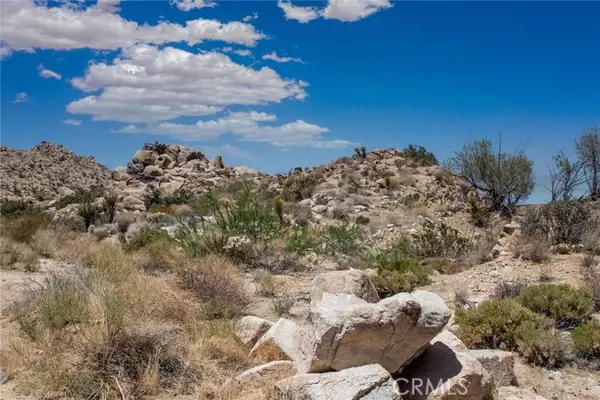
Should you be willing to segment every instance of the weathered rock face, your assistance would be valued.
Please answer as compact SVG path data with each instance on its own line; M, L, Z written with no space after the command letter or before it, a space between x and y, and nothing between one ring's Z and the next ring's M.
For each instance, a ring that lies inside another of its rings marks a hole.
M319 275L313 279L311 289L311 304L315 304L321 301L324 293L336 294L341 293L352 294L370 303L377 303L380 299L374 286L365 272L353 269L351 270L330 272Z
M254 316L244 316L238 323L235 331L236 335L245 346L253 347L256 343L273 325L273 323L264 319Z
M321 400L393 400L400 399L400 392L397 384L386 370L379 365L373 364L343 370L343 371L318 374L311 374L297 375L278 382L275 386L276 391L286 399Z
M321 372L342 369L375 363L382 365L389 372L395 372L420 353L433 337L443 329L450 317L450 311L439 296L425 291L417 294L401 293L373 305L353 295L345 294L323 294L322 300L311 308L309 319L312 326L312 338L304 342L309 344L304 353L304 357L298 366L299 372Z
M500 387L497 392L496 400L546 400L544 397L540 396L533 392L528 390L515 387Z
M411 362L402 372L399 382L401 391L404 399L413 400L433 399L440 400L492 400L492 379L490 375L457 337L448 331L444 331L433 339L430 344L421 355Z
M306 337L305 330L293 321L281 318L259 339L250 352L250 356L258 358L263 357L267 357L271 358L275 357L283 359L291 360L297 363L303 358Z
M494 387L509 386L513 385L517 387L517 379L515 375L514 369L515 355L510 352L495 350L472 350L471 353L492 376Z

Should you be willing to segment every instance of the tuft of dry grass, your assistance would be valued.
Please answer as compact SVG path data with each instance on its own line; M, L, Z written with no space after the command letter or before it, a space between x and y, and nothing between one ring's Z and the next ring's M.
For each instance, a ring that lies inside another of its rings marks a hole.
M549 243L543 240L525 237L520 237L517 241L513 242L512 249L515 257L541 264L549 262L551 258L551 252Z
M0 268L5 269L22 269L33 272L38 270L39 260L38 253L28 245L23 243L18 242L6 237L0 237Z

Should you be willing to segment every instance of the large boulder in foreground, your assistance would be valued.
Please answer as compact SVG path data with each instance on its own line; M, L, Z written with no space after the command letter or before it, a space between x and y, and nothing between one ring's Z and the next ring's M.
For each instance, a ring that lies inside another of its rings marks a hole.
M345 369L341 371L316 374L308 374L298 375L276 382L275 389L282 398L289 399L316 400L396 400L401 398L398 385L381 365L374 364Z
M433 339L425 351L403 370L398 381L404 400L492 400L492 380L491 376L458 338L448 331L444 331Z
M484 349L482 350L471 350L471 353L492 376L494 387L511 386L517 386L517 379L514 370L515 356L513 353L505 351Z
M304 357L298 365L298 373L336 371L353 367L371 364L379 364L389 372L394 372L405 365L422 352L432 338L443 330L450 317L450 311L441 298L433 293L423 291L412 293L401 293L373 304L350 294L323 294L321 301L312 307L309 317L312 328L312 337L304 342L303 353Z
M359 270L351 269L343 271L334 271L318 275L313 279L311 289L311 304L315 305L321 301L324 293L339 294L339 293L352 294L370 303L377 303L380 299L376 290L373 284L366 273Z

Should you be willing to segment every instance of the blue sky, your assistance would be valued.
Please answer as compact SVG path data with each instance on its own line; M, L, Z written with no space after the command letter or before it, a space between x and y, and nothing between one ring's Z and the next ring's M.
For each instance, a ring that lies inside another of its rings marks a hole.
M125 164L144 142L158 140L203 149L210 154L221 153L229 165L248 165L267 172L285 172L297 165L313 166L350 153L357 143L371 148L403 147L410 143L422 144L444 160L469 139L494 138L500 131L509 150L527 144L527 154L535 161L538 180L542 182L552 154L562 149L571 150L573 140L586 129L600 123L600 2L391 2L384 0L332 0L325 2L228 1L213 3L198 0L121 2L105 0L98 3L64 2L58 3L2 2L1 121L1 145L27 149L43 140L61 143L77 153L92 155L110 168ZM532 199L544 197L538 188Z

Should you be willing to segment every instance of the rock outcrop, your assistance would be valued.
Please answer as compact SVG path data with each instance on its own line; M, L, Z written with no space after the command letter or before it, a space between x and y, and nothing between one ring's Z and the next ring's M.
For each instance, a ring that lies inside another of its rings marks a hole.
M337 294L341 293L352 294L370 303L377 303L380 299L373 284L365 272L353 269L344 271L334 271L318 275L313 279L311 287L311 304L315 305L321 301L324 293Z

